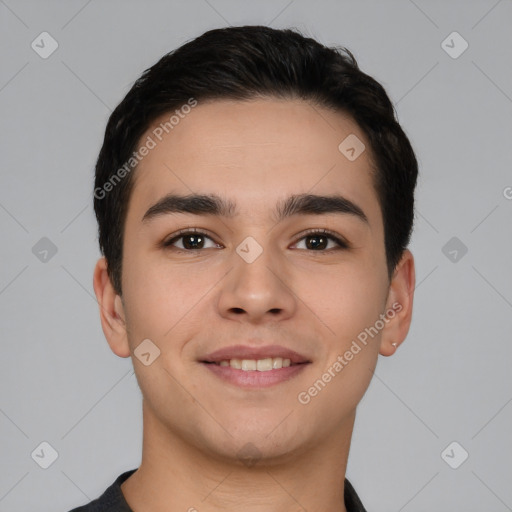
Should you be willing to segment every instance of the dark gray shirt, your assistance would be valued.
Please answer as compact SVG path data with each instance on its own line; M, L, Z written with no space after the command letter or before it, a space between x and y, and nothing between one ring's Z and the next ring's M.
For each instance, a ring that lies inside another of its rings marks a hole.
M71 512L133 512L126 501L120 487L123 482L137 470L133 469L121 474L110 487L109 486L101 496L88 504L81 506L70 511ZM347 479L345 479L344 494L345 505L348 512L366 512L357 494L352 486Z

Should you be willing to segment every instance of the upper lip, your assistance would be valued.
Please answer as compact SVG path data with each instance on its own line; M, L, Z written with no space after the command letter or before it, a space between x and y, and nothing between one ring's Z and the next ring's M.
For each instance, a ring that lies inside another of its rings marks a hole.
M248 359L255 360L280 357L284 359L290 359L291 363L298 364L312 362L304 356L288 348L278 345L271 345L260 347L254 347L243 345L234 345L217 350L209 354L200 361L205 362L213 362L217 363L221 361L233 359Z

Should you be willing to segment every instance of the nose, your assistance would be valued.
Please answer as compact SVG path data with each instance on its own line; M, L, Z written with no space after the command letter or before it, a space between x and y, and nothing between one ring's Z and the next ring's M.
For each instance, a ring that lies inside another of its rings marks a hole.
M273 321L287 319L294 315L297 307L297 299L293 291L290 275L284 267L285 263L269 250L265 249L255 260L245 259L237 253L233 252L233 267L223 281L218 304L219 312L222 316L237 320L244 320L254 324L263 322L267 320Z

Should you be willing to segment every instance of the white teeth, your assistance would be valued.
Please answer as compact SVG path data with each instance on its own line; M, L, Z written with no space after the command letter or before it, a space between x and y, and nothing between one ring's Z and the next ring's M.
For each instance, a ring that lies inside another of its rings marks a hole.
M229 362L230 366L235 369L242 369L242 361L238 359L231 359Z
M282 367L283 365L283 359L279 357L275 358L273 358L273 363L272 361L273 367L274 369L278 369Z
M284 359L280 357L274 358L266 358L257 360L245 359L238 359L224 360L217 363L221 366L229 366L232 368L247 371L268 371L274 369L280 369L284 367L288 367L292 364L290 359Z
M267 371L273 369L273 363L272 358L267 358L265 359L257 360L256 365L256 369L259 371Z
M255 360L248 360L244 359L241 363L241 369L244 370L256 370L257 368L257 361Z

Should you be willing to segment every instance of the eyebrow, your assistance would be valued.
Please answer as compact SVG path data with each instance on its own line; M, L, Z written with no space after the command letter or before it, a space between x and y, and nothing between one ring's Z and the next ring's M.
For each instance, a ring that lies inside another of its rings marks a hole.
M215 194L194 194L186 195L168 194L160 199L147 210L142 218L142 222L146 223L159 216L176 213L200 215L222 216L228 218L232 218L238 215L236 204ZM293 195L278 203L273 213L274 220L278 222L295 215L347 214L369 225L369 221L363 210L355 203L340 195L323 195L302 194Z

